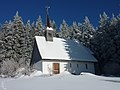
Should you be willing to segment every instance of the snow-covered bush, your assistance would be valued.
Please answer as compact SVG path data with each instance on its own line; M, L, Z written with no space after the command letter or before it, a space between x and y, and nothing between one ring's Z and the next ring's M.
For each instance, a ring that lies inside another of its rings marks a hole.
M1 65L1 69L0 70L2 75L4 75L11 76L11 77L15 76L15 73L18 68L18 64L11 60L5 60L7 61L3 61Z

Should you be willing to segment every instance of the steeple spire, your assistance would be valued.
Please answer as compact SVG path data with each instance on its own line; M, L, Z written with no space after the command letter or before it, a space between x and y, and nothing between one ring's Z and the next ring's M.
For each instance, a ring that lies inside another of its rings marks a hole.
M50 24L50 20L48 10L50 7L48 5L46 8L46 26L50 28L51 27Z
M50 24L50 20L48 10L50 7L48 5L46 8L46 28L45 35L46 41L51 41L52 43L53 39L53 30Z

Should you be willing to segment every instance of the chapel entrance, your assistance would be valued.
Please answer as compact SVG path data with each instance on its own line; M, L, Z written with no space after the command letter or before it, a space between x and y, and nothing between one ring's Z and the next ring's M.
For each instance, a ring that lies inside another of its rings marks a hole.
M53 63L53 74L59 74L60 70L59 72L60 67L59 69L59 63Z

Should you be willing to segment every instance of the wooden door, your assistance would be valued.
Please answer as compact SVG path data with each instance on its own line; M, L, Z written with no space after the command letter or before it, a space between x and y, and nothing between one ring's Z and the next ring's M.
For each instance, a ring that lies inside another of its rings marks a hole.
M59 74L59 63L53 63L53 73L55 74Z

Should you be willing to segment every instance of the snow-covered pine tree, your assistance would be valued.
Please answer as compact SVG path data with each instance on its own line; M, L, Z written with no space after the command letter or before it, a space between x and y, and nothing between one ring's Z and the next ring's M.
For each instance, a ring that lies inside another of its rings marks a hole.
M104 21L103 23L101 22L100 25L92 41L91 42L92 47L96 57L98 59L98 63L100 68L101 73L104 74L120 75L120 70L119 72L120 66L120 49L119 51L120 45L120 29L119 31L120 26L120 22L118 19L118 22L115 18L117 17L114 17L115 20L113 24L113 16L111 21L108 20L106 15L103 15L107 18L102 20ZM101 21L101 17L100 16L100 21ZM108 23L104 23L106 22L110 22ZM108 24L111 23L111 25Z
M43 30L44 26L43 28L43 23L41 17L42 16L39 16L36 22L36 23L35 35L37 35L43 36L44 35Z
M75 32L73 31L73 27L71 25L69 28L69 39L74 39L75 37Z
M36 22L36 27L38 30L42 30L43 26L43 22L42 21L41 16L39 16Z
M84 22L83 28L82 39L81 41L85 44L83 45L89 46L90 44L90 40L92 39L95 32L95 30L93 26L90 22L87 16L86 15Z
M1 66L4 59L5 61L5 51L6 53L4 42L4 37L5 31L1 30L0 33L0 74L1 72ZM4 28L7 28L5 23Z
M66 39L67 39L71 38L69 36L69 27L65 20L63 20L62 24L60 26L60 30L59 37Z
M116 16L118 17L116 17L119 22L120 18L120 14L118 15Z
M51 27L52 27L54 31L54 35L53 33L54 37L56 37L57 31L57 27L55 22L54 19L51 23Z
M28 42L30 43L31 41L31 45L33 45L33 42L35 34L35 29L34 24L33 22L31 27L30 20L28 20L25 28L26 28L26 30L27 38L30 38L26 40L30 41Z
M21 65L26 63L24 63L25 57L25 50L27 49L26 38L26 32L24 28L24 25L22 19L19 15L18 10L16 14L14 17L13 25L14 37L15 42L14 43L13 49L15 50L16 54L13 55L16 55L17 59L16 59L18 63L22 66L24 65Z
M83 28L83 27L82 23L78 23L78 33L77 34L79 42L80 41L82 41Z
M5 67L1 70L2 72L0 73L8 75L9 74L10 76L14 76L15 75L15 71L19 68L21 67L25 67L29 64L26 63L29 63L31 57L30 57L28 44L27 40L29 41L28 37L27 39L26 37L28 33L26 33L26 31L24 27L24 25L22 21L22 18L19 16L18 11L14 17L14 21L13 22L9 21L11 22L6 22L2 27L2 35L3 35L1 39L0 38L1 42L0 43L1 43L0 47L1 51L2 54L0 54L0 58L2 62L2 65L0 65Z
M31 20L28 20L25 28L26 30L26 34L29 35L30 33L28 32L31 32L32 26L31 28L30 21Z
M26 41L27 47L26 52L26 56L25 60L26 58L25 62L27 67L27 71L29 68L28 69L30 62L33 48L34 38L34 32L35 34L34 30L35 26L34 25L34 21L31 26L30 24L30 20L28 20L26 26Z
M5 24L3 24L2 29L2 37L0 39L1 39L1 43L0 48L1 46L0 50L1 48L0 53L1 66L1 70L0 70L2 74L6 74L7 76L7 74L12 75L14 74L14 71L17 67L17 63L15 67L15 65L13 66L14 65L8 62L10 61L14 63L14 59L13 61L15 51L13 49L14 38L13 37L13 32L12 27L13 23L11 21L9 22L5 22ZM9 63L9 67L8 65ZM4 65L4 69L3 67Z
M76 38L77 39L78 27L76 22L73 22L73 24L70 28L70 37L72 38Z
M19 12L17 10L15 17L14 15L14 19L13 24L14 22L13 28L15 29L19 29L17 28L22 29L24 28L24 25L22 19L19 15Z
M99 25L100 23L99 27L101 28L102 26L102 28L108 26L109 26L109 18L105 12L104 11L102 16L100 13L100 18Z
M82 27L83 27L81 23L78 23L78 24L75 22L73 22L72 29L69 29L73 31L71 31L72 33L72 38L78 39L80 42L82 38L83 29Z
M112 18L110 24L111 25L115 26L116 25L118 21L114 14L112 14Z

